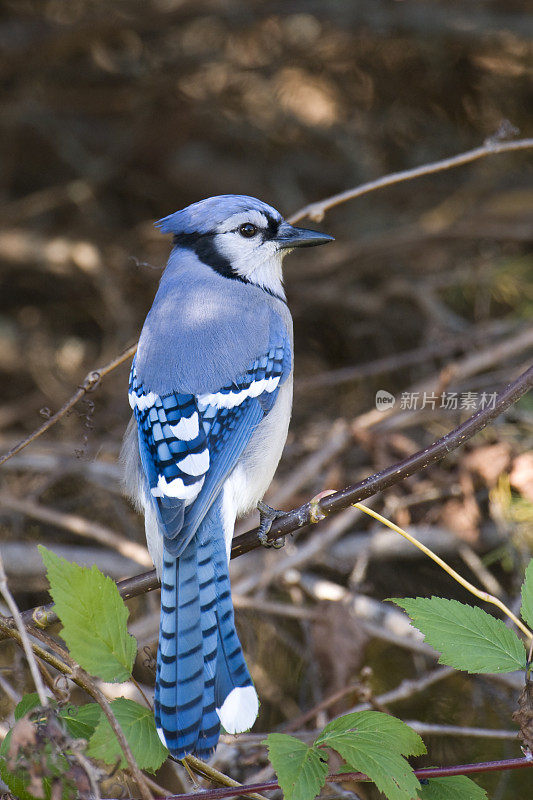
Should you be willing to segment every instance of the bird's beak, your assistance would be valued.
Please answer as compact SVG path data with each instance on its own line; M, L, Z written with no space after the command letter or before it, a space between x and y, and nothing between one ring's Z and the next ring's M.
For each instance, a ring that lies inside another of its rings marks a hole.
M335 240L332 236L326 234L303 228L295 227L284 221L279 227L275 239L281 249L292 249L298 247L305 247L325 244Z

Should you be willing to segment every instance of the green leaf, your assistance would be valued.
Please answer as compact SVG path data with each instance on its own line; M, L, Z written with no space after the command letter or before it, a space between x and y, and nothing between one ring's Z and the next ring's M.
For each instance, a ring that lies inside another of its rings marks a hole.
M123 601L113 580L103 575L96 567L85 568L69 562L43 547L39 546L50 584L50 592L55 604L55 609L64 627L61 634L68 646L72 657L87 671L105 681L122 682L130 678L136 651L136 641L127 631L128 610Z
M22 718L27 713L40 705L40 699L38 693L34 692L23 696L19 703L17 705L14 711L14 716L15 722Z
M320 792L324 785L328 770L326 761L327 755L293 737L286 734L270 733L266 740L270 761L275 771L284 796L284 800L313 800Z
M520 612L522 617L529 626L531 628L533 628L533 559L531 559L525 571L525 577L521 591L522 603Z
M427 752L424 743L418 734L404 722L393 716L380 712L367 710L369 711L354 712L340 717L328 723L314 744L328 744L328 739L340 733L355 732L378 732L384 747L392 747L404 755L421 755Z
M451 777L431 778L427 784L423 784L419 794L420 800L488 800L486 792L466 776L453 776Z
M420 737L402 721L381 712L363 711L346 715L328 724L315 742L316 746L320 745L329 747L337 751L351 769L365 773L390 800L415 800L418 796L420 785L411 767L402 755L419 755L425 752L425 747Z
M124 698L120 698L110 703L111 708L131 748L134 757L141 769L152 771L157 770L168 756L168 750L162 745L156 730L153 712L134 701ZM107 764L114 765L120 758L120 765L123 769L127 764L119 743L106 717L102 715L94 733L90 739L87 754L92 757L103 761Z
M526 655L524 646L518 636L500 620L488 614L481 609L443 598L432 597L420 598L391 599L395 603L406 611L415 625L424 635L428 643L441 653L439 662L472 673L498 673L509 672L526 667Z
M90 703L80 706L76 706L71 704L60 710L59 715L64 721L70 735L77 739L90 739L102 717L103 713L100 707L97 703Z
M93 733L101 717L102 713L99 705L95 703L91 703L80 706L71 704L58 710L58 716L63 719L71 736L75 738L82 738L89 739ZM14 711L14 717L16 721L29 712L40 706L40 700L37 693L33 693L23 696ZM54 700L48 700L54 707L58 706Z

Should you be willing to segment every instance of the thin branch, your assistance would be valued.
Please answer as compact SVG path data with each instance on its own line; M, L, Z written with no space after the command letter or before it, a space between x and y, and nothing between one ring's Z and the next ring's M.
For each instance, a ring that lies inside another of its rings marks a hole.
M442 459L478 433L533 387L533 367L530 367L496 396L494 404L477 412L460 425L424 449L352 486L323 498L317 502L311 501L289 512L285 516L274 521L268 536L269 540L288 535L312 523L318 522L333 513L337 513L394 485L415 473ZM119 592L125 600L158 588L159 584L154 569L117 583ZM52 603L22 612L22 619L43 629L57 621ZM261 546L258 536L259 528L255 528L235 538L232 545L231 557L235 558Z
M33 654L73 681L81 688L85 690L100 706L118 740L127 762L131 773L140 790L143 800L153 800L150 790L144 781L144 777L134 758L126 738L112 710L106 697L93 680L68 654L55 640L40 631L31 628L30 634L45 644L53 652L51 653L35 643L28 643ZM20 644L23 644L23 637L20 631L10 625L10 620L0 616L0 629L3 633L5 638L12 638Z
M24 499L14 497L1 491L0 496L0 508L6 508L42 522L65 529L79 536L93 540L114 549L122 555L136 562L142 567L149 566L153 563L146 547L131 540L96 522L91 521L75 514L62 512L44 505Z
M448 736L468 738L477 738L517 741L517 729L493 729L456 725L428 723L422 721L402 718L403 722L422 736ZM295 729L292 726L280 729L279 733L288 733L306 743L311 744L322 731L322 728ZM246 748L261 746L266 734L261 734L240 734L235 746ZM223 741L231 744L231 735L225 735ZM371 708L370 703L362 704L366 708ZM343 716L352 713L351 711L344 711ZM258 775L256 780L251 780L252 784L260 779ZM316 712L318 706L311 711Z
M446 159L390 174L308 205L299 210L288 219L291 224L307 217L316 222L320 222L327 211L336 206L354 199L370 192L402 182L443 171L475 161L490 155L533 148L533 138L511 141L499 141L494 137L487 140L482 146Z
M523 330L504 330L505 334L516 334L502 341L493 341L501 335L501 329L494 331L492 324L474 326L456 336L450 336L436 343L397 353L365 363L325 371L306 377L299 378L295 383L295 392L314 391L393 372L436 358L443 358L459 352L467 354L445 368L446 378L456 380L467 377L495 364L501 364L505 358L531 346L530 333L523 338ZM424 383L440 379L441 372L436 377L425 378ZM504 353L498 350L503 347ZM485 344L483 349L478 349Z
M425 780L431 778L473 774L494 771L505 771L533 767L533 759L525 758L516 758L497 761L457 765L446 767L427 768L414 770L415 776L420 780ZM243 791L247 793L252 792L273 791L281 789L277 781L273 780L255 784L243 785L239 792L228 788L207 790L186 794L172 795L161 800L221 800L225 798L241 795ZM329 775L325 778L328 783L357 782L369 782L369 778L364 773L356 772Z
M363 692L365 687L361 681L359 681L335 692L321 701L312 708L298 717L290 721L290 723L282 727L281 732L286 733L293 733L297 731L308 722L316 717L320 712L325 710L344 699L348 694L356 694L360 696Z
M455 570L429 548L413 536L394 523L384 517L373 509L368 508L360 503L355 503L354 506L405 538L408 541L420 550L431 559L453 578L460 585L480 600L494 605L513 621L514 623L530 641L533 641L533 633L516 616L503 602L501 599L485 591L480 590L464 578Z
M188 755L184 759L189 768L194 772L216 783L219 783L226 787L232 787L239 788L242 784L236 781L205 762L192 755ZM260 794L247 792L245 795L253 800L267 800ZM238 796L241 796L241 791Z
M7 584L7 579L2 558L0 557L0 592L3 596L11 612L21 638L21 643L25 653L39 698L41 706L46 707L48 704L48 699L42 679L21 614Z
M485 738L492 739L516 741L517 735L517 730L495 729L490 729L473 727L456 725L434 724L416 720L403 720L406 724L422 736L448 736L470 738Z
M145 781L145 777L138 766L127 740L104 694L84 671L77 667L73 672L71 678L81 685L93 698L99 704L111 727L118 741L126 759L128 766L133 778L137 784L141 793L143 800L153 800L151 792Z
M399 685L375 698L378 704L382 706L388 706L393 703L404 701L422 692L429 687L457 673L452 667L445 666L433 669L420 677L415 679L406 678ZM349 709L346 713L351 713L372 708L369 702L362 702Z
M269 541L284 536L312 523L320 521L329 515L345 509L349 506L366 499L396 484L415 473L442 459L448 454L459 447L483 429L533 387L533 367L530 367L496 396L494 404L478 411L459 426L448 433L426 448L354 485L325 497L316 503L310 502L274 521L268 535ZM259 546L258 527L245 533L233 540L231 557L235 558Z
M115 369L134 355L137 345L135 344L118 356L103 366L89 372L83 382L78 389L64 404L58 411L47 419L43 424L1 457L0 458L0 466L23 449L44 433L55 424L71 410L82 397L96 389L101 379Z
M306 206L296 212L287 219L292 224L306 216L315 221L320 221L328 209L360 196L385 187L466 164L490 155L533 148L533 139L525 139L505 142L502 138L509 134L510 125L503 123L501 129L493 137L489 137L482 146L452 157L411 169L391 174ZM64 416L86 394L94 390L102 378L135 354L137 345L135 344L105 365L88 373L85 379L78 389L66 402L63 406L42 425L0 458L0 466L44 433Z
M49 648L52 653L29 641L28 634L24 628L24 633L28 642L30 654L35 661L35 655L49 664L83 689L99 704L118 740L128 764L129 769L140 790L144 800L153 800L148 786L145 782L145 777L138 767L126 738L110 706L109 702L94 680L71 658L66 650L56 641L41 631L31 627L29 633ZM194 771L212 781L217 782L227 787L240 787L239 783L210 765L193 756L188 756L184 759ZM0 616L0 630L5 634L5 638L14 638L19 644L23 643L21 630L16 630L9 624L9 620ZM253 800L266 800L261 795L253 793L245 793Z

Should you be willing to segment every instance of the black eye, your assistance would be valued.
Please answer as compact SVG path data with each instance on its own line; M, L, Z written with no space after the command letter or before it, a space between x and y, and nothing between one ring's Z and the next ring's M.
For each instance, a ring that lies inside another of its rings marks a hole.
M239 228L239 232L243 237L247 238L251 238L255 236L258 230L257 226L251 223L243 223Z

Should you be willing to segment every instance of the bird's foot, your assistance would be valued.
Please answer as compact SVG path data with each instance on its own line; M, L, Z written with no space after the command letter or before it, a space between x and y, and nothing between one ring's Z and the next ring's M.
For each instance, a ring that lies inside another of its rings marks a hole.
M262 546L270 548L279 549L285 545L285 537L280 537L273 540L268 540L268 534L275 520L285 516L287 512L275 509L260 500L257 505L260 516L260 522L258 536Z

